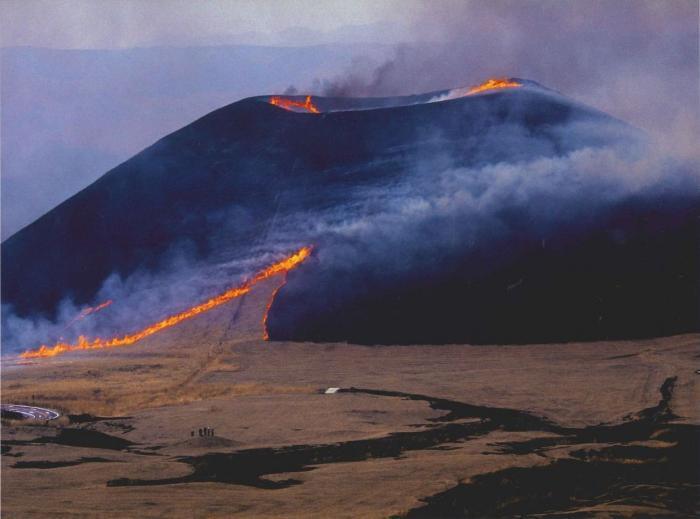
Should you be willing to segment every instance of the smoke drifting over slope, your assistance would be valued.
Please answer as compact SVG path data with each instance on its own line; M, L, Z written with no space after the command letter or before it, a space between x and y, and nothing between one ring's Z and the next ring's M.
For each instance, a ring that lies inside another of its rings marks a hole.
M422 177L405 196L392 201L386 211L372 219L349 223L320 243L317 262L292 275L269 320L271 337L284 339L386 343L537 342L664 335L697 329L698 319L698 205L699 180L689 175L695 164L670 164L654 157L623 158L615 149L584 149L559 157L474 168L432 168L428 164L414 174Z
M405 3L403 14L413 20L412 39L428 43L407 43L399 47L391 59L379 63L371 58L357 58L344 74L320 78L311 86L324 95L353 96L395 96L472 84L475 78L509 76L533 78L541 83L652 132L663 133L678 129L675 139L686 135L687 144L698 135L700 103L698 95L699 60L698 47L698 2L692 0L668 2L637 0L604 1L548 0L524 2L518 0L456 1Z
M364 108L378 101L312 99L322 113L294 113L269 104L269 97L249 99L218 110L163 140L110 173L93 186L11 239L3 251L4 300L13 303L21 319L5 311L5 343L14 348L32 347L28 335L44 333L33 316L43 313L50 323L67 319L60 310L67 297L86 305L109 298L116 302L95 317L95 326L128 333L138 321L195 304L269 262L265 258L286 254L304 245L314 245L314 255L293 271L271 307L267 322L271 339L348 340L363 342L521 342L660 335L698 329L698 164L695 156L667 155L629 126L547 90L528 86L438 102L415 104L415 99L386 101L397 108L332 112L340 107ZM37 242L56 253L52 264L31 254ZM116 318L120 304L137 296L151 305L121 306L125 313ZM189 242L187 260L165 260Z

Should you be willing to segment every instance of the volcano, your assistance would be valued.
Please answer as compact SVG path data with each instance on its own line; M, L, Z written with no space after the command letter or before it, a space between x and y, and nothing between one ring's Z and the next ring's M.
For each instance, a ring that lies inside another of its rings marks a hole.
M185 248L203 270L241 264L238 274L249 274L265 265L264 255L313 245L313 256L290 275L265 316L270 339L380 343L531 342L666 335L698 330L700 275L697 243L700 200L698 185L671 168L655 182L629 188L616 171L645 162L647 143L643 133L619 120L530 81L510 78L499 88L463 89L392 98L331 98L311 96L257 96L228 105L167 136L131 158L2 243L3 311L21 317L55 318L61 301L92 305L110 274L126 278L142 271L156 275L176 250Z

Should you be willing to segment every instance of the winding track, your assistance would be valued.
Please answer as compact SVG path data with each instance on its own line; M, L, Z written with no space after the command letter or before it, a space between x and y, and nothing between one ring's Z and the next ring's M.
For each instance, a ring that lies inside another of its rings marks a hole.
M0 404L0 409L3 413L7 411L21 414L23 417L38 420L52 420L58 418L61 414L53 410L33 406L10 404Z

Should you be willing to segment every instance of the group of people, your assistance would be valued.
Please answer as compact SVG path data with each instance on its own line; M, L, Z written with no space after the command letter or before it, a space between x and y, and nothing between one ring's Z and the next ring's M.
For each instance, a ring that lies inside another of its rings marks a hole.
M215 429L206 427L204 428L200 428L198 429L198 433L199 437L213 437L214 435L214 430ZM191 436L194 437L195 435L195 430L191 430Z

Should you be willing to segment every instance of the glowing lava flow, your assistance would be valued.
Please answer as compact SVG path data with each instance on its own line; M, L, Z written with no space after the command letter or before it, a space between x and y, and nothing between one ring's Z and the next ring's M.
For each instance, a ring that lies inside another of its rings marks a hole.
M293 109L299 109L304 110L310 113L319 113L318 108L312 103L310 95L307 95L305 101L305 102L298 101L277 96L272 96L269 102L273 105L278 106L287 110L295 111Z
M499 89L520 87L523 85L516 81L510 80L506 78L492 78L479 85L470 88L466 95L471 95L482 92L486 91Z
M108 339L96 338L90 341L82 335L74 345L60 342L51 347L44 345L34 350L28 350L19 355L23 358L51 357L65 352L106 348L130 345L159 331L173 326L185 320L205 312L231 300L248 293L255 284L279 273L286 273L295 268L309 257L312 247L303 247L293 254L257 273L244 283L187 310L168 317L132 334Z
M262 321L263 333L263 340L268 341L269 339L269 335L267 326L268 316L270 310L279 291L283 288L286 283L286 274L285 278L282 284L276 288L274 290L267 305Z

